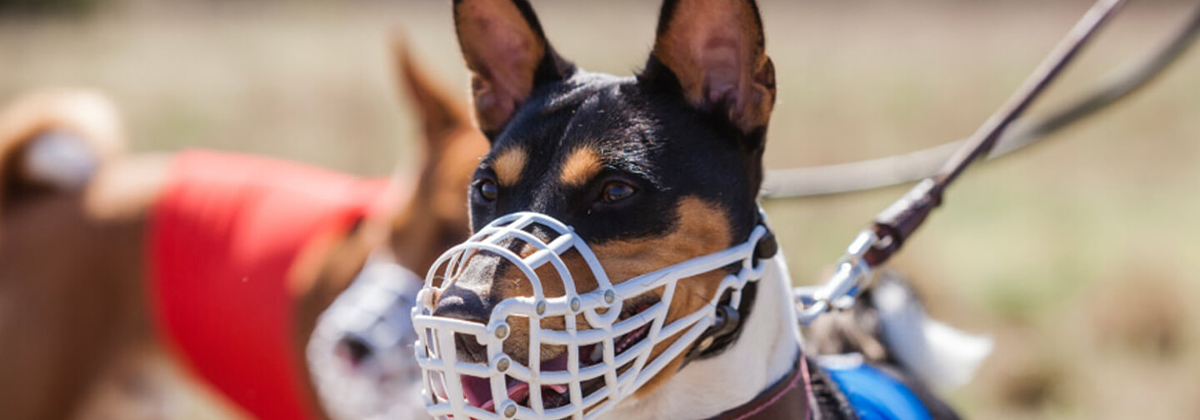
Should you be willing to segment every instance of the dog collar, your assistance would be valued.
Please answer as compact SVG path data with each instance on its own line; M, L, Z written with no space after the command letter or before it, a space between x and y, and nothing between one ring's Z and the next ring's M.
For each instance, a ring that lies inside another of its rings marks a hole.
M806 420L811 418L810 403L811 398L810 379L807 360L802 354L797 357L796 365L791 373L787 375L770 388L751 401L739 407L728 411L709 420L768 420L791 419Z
M321 235L341 235L367 215L384 209L374 207L386 202L386 180L367 180L298 164L241 155L188 150L173 158L166 184L151 213L147 252L148 290L160 333L169 345L194 372L256 418L264 420L301 420L318 418L298 350L307 337L296 337L294 305L297 292L289 289L290 272L299 254Z

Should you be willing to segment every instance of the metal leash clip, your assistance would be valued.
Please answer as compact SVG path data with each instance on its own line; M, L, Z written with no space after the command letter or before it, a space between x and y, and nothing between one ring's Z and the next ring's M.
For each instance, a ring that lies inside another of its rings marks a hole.
M872 229L863 229L848 247L846 253L837 261L835 274L822 286L803 286L794 288L795 303L798 310L797 316L801 325L808 325L825 313L833 309L846 309L853 305L857 296L870 282L872 268L863 256L881 240Z

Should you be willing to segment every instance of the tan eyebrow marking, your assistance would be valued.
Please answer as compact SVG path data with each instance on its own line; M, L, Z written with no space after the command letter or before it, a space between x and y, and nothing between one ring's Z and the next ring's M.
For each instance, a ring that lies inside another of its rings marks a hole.
M559 178L560 182L568 186L573 186L577 187L583 185L593 177L597 175L603 168L599 153L591 147L583 147L573 151L568 157L562 167Z
M512 186L519 182L528 159L528 154L523 146L515 146L502 150L493 160L493 168L497 176L499 184L503 186Z

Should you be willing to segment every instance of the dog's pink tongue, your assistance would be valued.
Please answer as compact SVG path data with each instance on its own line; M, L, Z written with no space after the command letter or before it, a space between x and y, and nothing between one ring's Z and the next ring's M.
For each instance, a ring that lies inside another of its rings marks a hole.
M495 406L495 402L492 396L490 382L488 379L465 376L462 379L465 396L468 404L489 411L493 410ZM519 401L528 396L528 384L522 381L517 380L511 377L506 377L507 392L509 400Z
M494 410L495 402L492 397L490 379L467 376L463 376L462 381L465 397L469 405L488 411ZM527 398L529 394L529 385L525 382L507 376L506 381L508 399L512 401L521 401ZM553 372L566 370L568 355L565 351L564 353L555 358L541 363L541 372ZM565 384L552 384L541 386L562 394L567 394L569 387Z
M507 389L508 398L513 401L519 401L525 399L529 393L529 387L527 383L517 380L511 380ZM494 409L494 401L488 401L482 408L489 411Z
M462 381L462 390L467 399L467 404L489 411L497 407L492 397L492 383L489 379L463 376ZM509 401L521 401L529 396L529 384L523 382L509 376L506 380L508 387ZM558 372L566 370L566 359L569 355L564 352L553 359L541 362L541 372ZM564 395L569 388L564 384L555 384L551 385L543 385L540 387L550 389Z
M541 363L541 372L557 372L567 370L568 356L568 352L564 352L553 359ZM569 387L565 384L548 384L541 387L551 389L561 394L565 394Z
M487 379L468 376L461 377L465 396L469 405L477 407L481 407L485 404L490 404L492 399L489 380Z

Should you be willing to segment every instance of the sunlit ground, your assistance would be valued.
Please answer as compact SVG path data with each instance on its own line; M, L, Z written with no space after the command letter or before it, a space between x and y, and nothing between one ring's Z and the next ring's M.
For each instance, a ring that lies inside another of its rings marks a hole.
M965 329L992 334L998 341L996 352L972 384L949 396L972 419L1180 419L1200 414L1200 310L1191 304L1200 294L1200 275L1193 264L1200 252L1200 53L1195 53L1143 93L1047 143L971 172L949 194L945 204L894 263L916 280L935 315ZM204 147L277 155L364 174L380 174L410 162L416 133L410 113L398 97L384 38L394 24L403 28L427 66L466 96L466 77L451 30L448 1L267 4L249 7L223 1L204 6L142 4L134 1L88 18L0 20L0 101L45 85L93 86L110 94L125 111L135 150L157 151ZM763 1L769 51L777 66L780 97L769 138L768 164L773 167L816 165L891 155L967 136L998 106L1088 6L1077 2L880 2L797 2ZM561 53L587 69L625 74L641 65L651 45L657 2L539 2L535 2L550 37ZM870 218L904 191L898 188L853 195L766 202L798 283L811 282ZM1049 107L1083 91L1109 69L1140 54L1169 32L1188 9L1187 4L1133 2L1044 102Z

